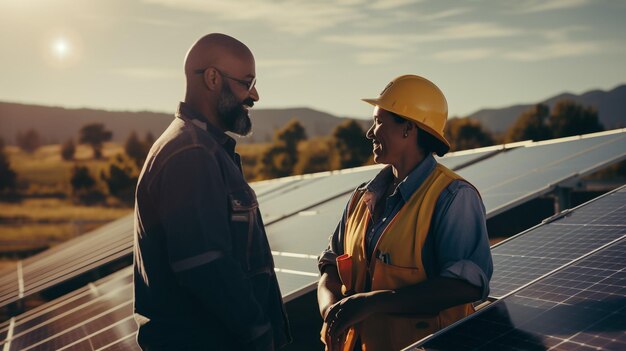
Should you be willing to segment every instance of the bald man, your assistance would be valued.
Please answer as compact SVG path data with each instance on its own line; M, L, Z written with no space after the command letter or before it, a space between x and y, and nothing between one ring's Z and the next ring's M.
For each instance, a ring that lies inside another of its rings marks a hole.
M288 324L271 254L255 194L243 178L240 157L235 151L235 140L227 135L227 131L240 135L249 135L252 125L248 111L259 98L255 85L256 77L254 56L245 45L234 38L221 34L209 34L197 41L188 52L185 61L186 91L185 100L179 104L174 120L152 147L142 170L136 191L134 265L135 318L139 326L138 343L145 350L275 350L288 343L290 339Z

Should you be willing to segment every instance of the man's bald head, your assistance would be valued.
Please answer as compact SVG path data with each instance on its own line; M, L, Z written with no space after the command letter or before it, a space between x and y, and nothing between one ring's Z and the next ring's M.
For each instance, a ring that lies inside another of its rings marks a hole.
M255 86L256 77L255 62L252 53L248 47L236 39L227 35L216 33L205 36L198 40L188 51L185 61L186 88L185 102L208 119L214 125L225 131L230 131L240 135L248 135L251 129L251 121L247 111L260 99Z
M225 69L229 69L240 61L253 59L253 55L247 46L238 40L225 34L217 33L212 33L201 38L191 47L186 56L185 63L185 74L188 79L196 74L195 70L204 69L211 66L216 66Z

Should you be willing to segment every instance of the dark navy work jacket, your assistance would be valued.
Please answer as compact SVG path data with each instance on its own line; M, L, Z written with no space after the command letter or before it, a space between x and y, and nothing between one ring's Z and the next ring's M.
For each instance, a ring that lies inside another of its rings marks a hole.
M203 117L181 102L175 119L152 147L139 179L136 195L135 218L134 275L135 317L139 325L138 343L146 349L195 350L225 350L252 349L256 341L273 339L277 348L289 342L290 338L284 306L274 270L274 265L255 194L243 178L239 156L234 152L235 140L205 121Z

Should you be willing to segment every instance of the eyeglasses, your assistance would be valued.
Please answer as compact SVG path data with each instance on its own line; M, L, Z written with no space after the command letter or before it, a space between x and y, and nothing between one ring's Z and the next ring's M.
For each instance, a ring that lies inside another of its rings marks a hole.
M224 72L216 67L211 66L204 69L199 69L195 70L196 75L197 74L204 74L205 71L210 68L214 68L217 71L224 77L232 80L246 87L247 90L250 91L255 87L256 81L256 77L252 78L253 79L249 81L236 78L229 75Z

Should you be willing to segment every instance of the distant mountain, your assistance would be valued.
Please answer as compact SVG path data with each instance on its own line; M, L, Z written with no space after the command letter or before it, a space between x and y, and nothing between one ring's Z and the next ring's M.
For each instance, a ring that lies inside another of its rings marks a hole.
M149 130L157 138L173 119L173 113L137 112L109 111L90 109L68 109L64 108L4 102L0 102L0 136L8 144L14 144L18 132L24 132L31 128L37 130L46 143L60 143L71 137L77 140L81 126L92 123L103 123L107 129L113 131L113 141L124 142L132 131L136 131L142 139ZM304 127L309 137L328 135L334 128L345 120L326 113L307 108L292 108L288 109L253 109L251 113L253 124L253 136L246 138L237 138L240 143L271 141L275 130L280 128L293 118L297 118ZM364 128L369 126L370 121L360 121Z
M597 109L601 123L604 125L605 129L612 129L626 126L626 85L621 85L609 91L594 90L578 95L567 93L557 95L540 102L548 105L551 109L559 100L569 99L585 106L592 106ZM481 124L491 131L497 133L505 132L516 120L523 112L531 108L534 104L525 104L496 109L482 109L469 115L469 117L479 120Z
M59 143L71 138L77 139L82 126L92 123L103 123L108 129L113 131L113 141L124 142L132 131L136 131L142 139L149 130L157 138L173 119L173 113L110 111L90 109L69 109L57 107L0 102L0 137L8 144L14 144L18 132L24 132L31 128L37 130L47 143ZM259 109L255 108L251 112L254 130L252 137L236 139L242 143L270 141L275 131L283 126L292 118L296 118L302 123L309 137L329 135L335 127L346 119L309 108ZM581 104L595 107L605 128L610 129L626 126L626 85L621 85L610 91L593 90L580 95L565 93L541 101L552 108L558 100L569 99ZM526 104L494 109L482 109L468 116L477 119L492 132L499 133L505 132L523 112L530 108L535 104ZM371 120L357 120L365 130L370 127Z

